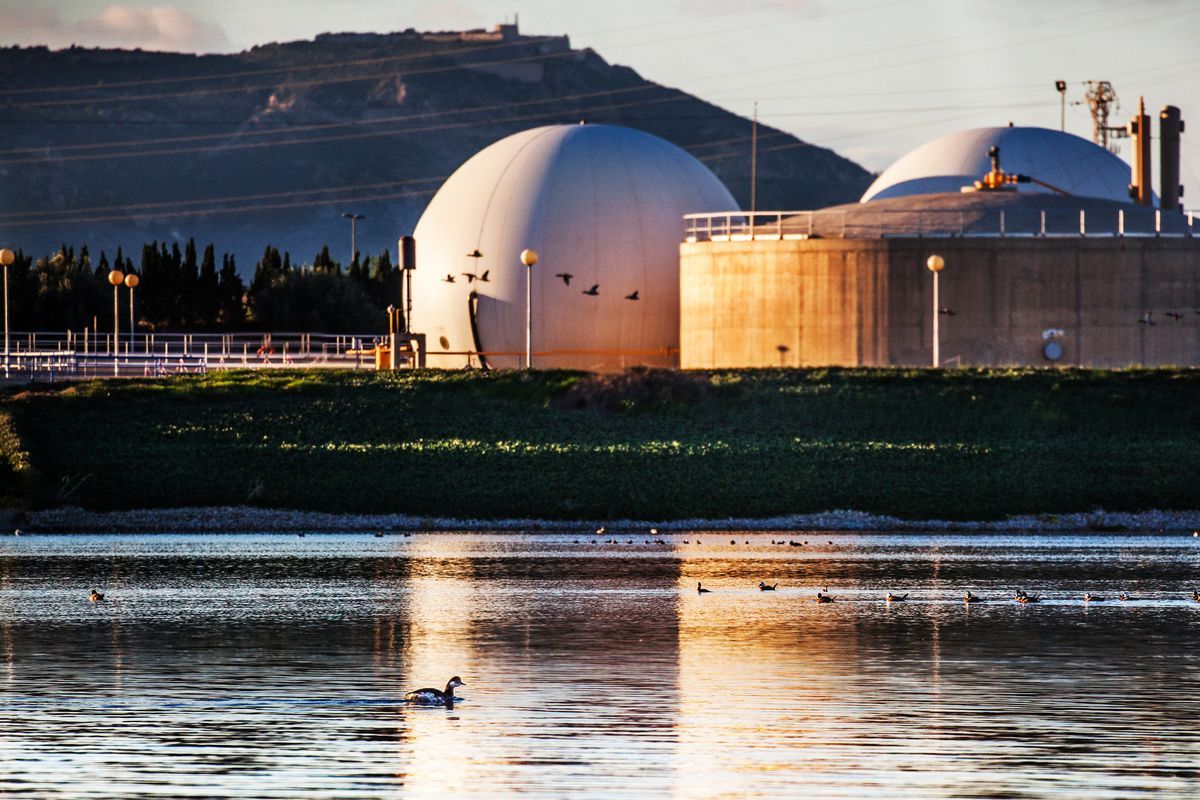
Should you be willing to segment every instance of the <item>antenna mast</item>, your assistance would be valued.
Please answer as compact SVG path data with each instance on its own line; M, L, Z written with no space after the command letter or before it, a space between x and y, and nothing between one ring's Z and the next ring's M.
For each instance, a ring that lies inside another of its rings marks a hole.
M1105 80L1103 81L1086 81L1085 99L1090 109L1093 121L1093 142L1115 153L1119 153L1119 146L1115 144L1110 145L1110 139L1128 138L1128 131L1123 126L1108 126L1108 119L1110 112L1120 113L1119 99L1111 83Z

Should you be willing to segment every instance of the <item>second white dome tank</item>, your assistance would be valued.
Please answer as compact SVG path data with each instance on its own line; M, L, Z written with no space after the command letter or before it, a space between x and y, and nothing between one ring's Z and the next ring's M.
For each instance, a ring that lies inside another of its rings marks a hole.
M737 210L737 203L717 177L694 157L667 141L640 131L611 125L560 125L535 128L509 136L481 150L450 176L431 201L415 228L419 268L413 274L413 329L426 333L430 366L458 367L481 363L473 351L483 351L490 367L519 367L526 337L526 280L531 278L534 366L610 370L637 364L675 365L679 336L679 246L683 232L682 216L688 212ZM540 258L529 272L519 259L521 251L534 249Z
M861 198L862 202L885 198L961 191L961 187L971 185L990 170L989 148L994 145L1000 148L1001 167L1007 172L1027 175L1075 196L1129 202L1130 167L1117 156L1090 141L1068 133L1037 127L993 127L958 131L929 142L904 155L876 179ZM1017 185L1018 192L1053 192L1035 183Z

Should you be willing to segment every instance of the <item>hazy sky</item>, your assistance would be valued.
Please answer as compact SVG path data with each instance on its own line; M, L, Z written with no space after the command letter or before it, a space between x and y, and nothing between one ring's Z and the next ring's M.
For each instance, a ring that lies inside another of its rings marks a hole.
M1186 205L1200 207L1200 29L1200 2L1193 0L1009 0L1000 3L933 0L493 0L359 0L352 2L297 0L125 0L116 4L97 0L0 0L0 42L5 44L98 45L208 52L241 50L260 43L312 38L316 33L338 31L440 30L487 27L519 13L522 32L536 35L569 33L574 47L592 47L610 62L630 66L648 79L679 88L739 113L749 114L756 99L762 121L850 157L877 171L916 145L956 128L1014 123L1058 127L1060 102L1053 81L1068 80L1068 101L1081 101L1085 79L1110 79L1122 99L1119 125L1134 111L1140 93L1152 113L1168 102L1180 106L1191 127L1185 135L1183 181L1189 187ZM1090 137L1091 123L1086 106L1067 106L1067 130Z

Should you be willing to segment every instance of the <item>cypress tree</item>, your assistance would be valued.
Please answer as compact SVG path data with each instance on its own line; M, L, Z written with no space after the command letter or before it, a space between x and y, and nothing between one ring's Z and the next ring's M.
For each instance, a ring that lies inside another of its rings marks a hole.
M203 330L214 330L217 325L221 309L220 283L215 263L215 251L213 243L209 243L205 248L199 274L195 298L195 313L197 325Z

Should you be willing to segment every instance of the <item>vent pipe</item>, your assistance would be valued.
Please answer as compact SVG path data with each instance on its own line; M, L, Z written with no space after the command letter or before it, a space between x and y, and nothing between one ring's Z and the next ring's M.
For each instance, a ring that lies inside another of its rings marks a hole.
M1138 114L1129 121L1127 130L1134 142L1133 182L1130 186L1130 197L1139 205L1152 205L1152 193L1150 183L1150 139L1149 118L1145 113L1143 97L1139 97Z
M1174 211L1182 209L1183 186L1179 184L1180 174L1180 135L1184 130L1184 124L1178 107L1167 105L1160 111L1160 190L1161 208Z

